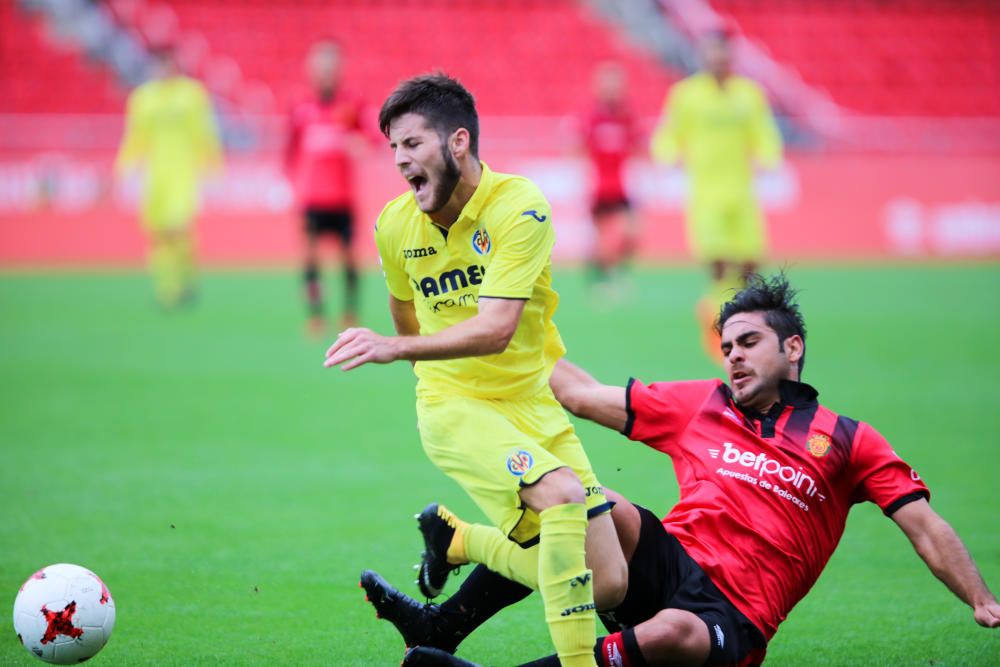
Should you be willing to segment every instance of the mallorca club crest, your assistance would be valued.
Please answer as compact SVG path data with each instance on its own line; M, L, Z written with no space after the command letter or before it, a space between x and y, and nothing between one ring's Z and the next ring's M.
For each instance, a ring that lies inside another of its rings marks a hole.
M817 458L821 458L827 455L832 444L830 437L824 434L812 434L807 441L807 448L810 453Z
M472 248L480 255L485 255L489 253L491 249L491 239L484 228L477 229L472 238Z
M533 465L533 458L531 454L524 450L516 450L509 455L506 462L507 468L510 473L517 477L522 477L530 470Z

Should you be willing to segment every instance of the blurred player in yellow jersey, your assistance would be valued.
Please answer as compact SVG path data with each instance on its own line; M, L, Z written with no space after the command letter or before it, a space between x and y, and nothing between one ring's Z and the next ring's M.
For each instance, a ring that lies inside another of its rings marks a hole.
M735 290L744 287L746 276L755 271L766 253L766 229L753 189L753 162L768 169L777 166L781 160L782 142L764 93L754 81L733 74L729 37L723 30L704 36L700 45L703 70L674 85L667 98L660 124L652 140L653 158L668 163L682 162L690 179L686 216L688 243L695 258L710 265L712 284L697 306L696 313L701 324L706 351L715 359L721 361L718 335L714 329L714 319L721 305Z
M452 568L474 561L541 592L551 637L563 665L594 665L595 606L610 609L622 600L627 584L626 564L609 513L610 506L572 426L547 384L552 368L565 350L552 319L559 299L553 289L550 256L554 241L550 206L538 187L523 177L494 172L478 159L478 119L472 95L458 82L443 75L426 75L403 82L384 103L378 120L410 191L388 203L378 219L375 236L389 292L390 310L398 336L385 337L363 328L346 329L329 349L325 365L348 370L367 363L416 362L418 431L430 461L462 486L494 525L465 524L442 506L430 505L418 518L425 545L418 581L427 597L438 596Z
M120 174L137 167L145 171L140 217L149 239L149 265L157 298L163 307L171 308L194 295L196 276L196 265L192 225L198 209L200 177L208 170L221 168L221 149L209 94L198 81L182 75L177 66L171 46L163 46L154 52L156 72L153 79L134 90L128 98L125 133L116 162L116 171Z

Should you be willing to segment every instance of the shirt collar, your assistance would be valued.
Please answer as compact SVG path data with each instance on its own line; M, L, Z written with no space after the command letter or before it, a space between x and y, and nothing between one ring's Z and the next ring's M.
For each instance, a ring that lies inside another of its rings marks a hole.
M480 181L472 196L462 210L459 219L466 218L474 220L478 218L485 203L492 189L494 177L492 172L489 168L486 163L481 161L482 172Z
M802 408L816 402L818 397L818 391L810 385L802 382L787 380L780 380L779 385L779 401L770 409L766 415L751 408L747 408L733 402L741 412L748 417L758 419L768 415L774 417L779 416L786 406L790 406L794 408ZM730 389L730 396L732 401L732 394Z

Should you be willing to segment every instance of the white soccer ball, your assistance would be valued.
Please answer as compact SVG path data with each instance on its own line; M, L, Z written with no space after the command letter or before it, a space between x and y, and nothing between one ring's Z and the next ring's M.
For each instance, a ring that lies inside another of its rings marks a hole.
M14 603L13 618L16 633L27 650L44 661L57 664L72 664L88 660L103 648L111 634L115 623L115 604L106 586L94 573L80 566L69 564L55 564L41 569L30 577L21 588Z

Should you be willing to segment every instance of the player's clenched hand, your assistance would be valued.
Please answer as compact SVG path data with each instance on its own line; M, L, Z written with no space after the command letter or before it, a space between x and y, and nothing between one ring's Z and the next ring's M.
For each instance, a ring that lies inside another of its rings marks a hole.
M328 368L341 364L341 370L346 371L367 363L388 363L397 359L397 348L392 338L381 336L366 328L350 328L340 333L336 341L327 351L324 366Z
M996 628L1000 627L1000 603L995 602L976 606L974 612L974 616L977 623L982 626L989 628Z

